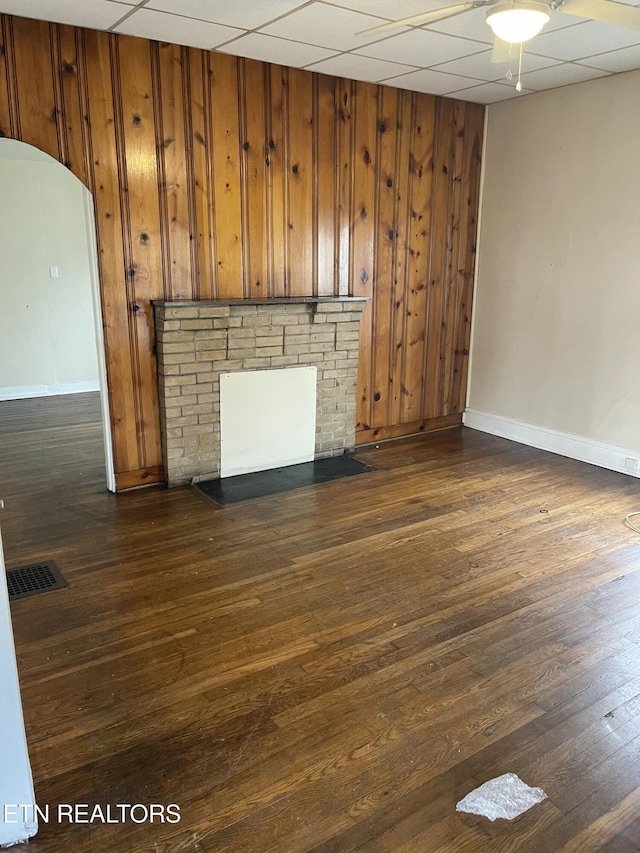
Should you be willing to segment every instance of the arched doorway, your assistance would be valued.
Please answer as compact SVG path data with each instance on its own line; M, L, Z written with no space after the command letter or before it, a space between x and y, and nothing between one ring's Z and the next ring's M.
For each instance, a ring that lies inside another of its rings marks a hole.
M90 191L59 162L35 147L19 141L2 138L0 144L0 248L3 261L0 280L0 401L99 391L104 443L107 489L116 491L110 425L93 203Z

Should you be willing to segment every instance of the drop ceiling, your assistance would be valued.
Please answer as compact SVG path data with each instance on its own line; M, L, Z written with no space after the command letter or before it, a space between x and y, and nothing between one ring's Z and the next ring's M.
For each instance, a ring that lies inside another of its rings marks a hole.
M0 12L183 44L325 73L488 104L544 90L640 68L640 32L598 23L555 12L541 34L524 45L521 95L516 94L517 50L511 62L491 63L492 34L485 20L486 10L479 9L417 28L405 28L370 36L359 35L363 30L449 5L453 0L265 0L45 0L0 0ZM640 0L622 0L629 5L640 5ZM515 79L505 78L511 68Z

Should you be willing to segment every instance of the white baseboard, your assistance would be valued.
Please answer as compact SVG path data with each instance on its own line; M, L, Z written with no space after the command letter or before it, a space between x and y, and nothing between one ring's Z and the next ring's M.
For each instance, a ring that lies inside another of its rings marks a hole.
M99 391L99 384L98 380L87 381L46 385L17 386L13 387L0 387L0 401L3 401L60 395Z
M577 460L640 478L640 470L631 470L627 465L627 460L638 460L640 452L606 444L592 439L522 422L517 420L467 408L463 416L463 424L468 427L474 429Z

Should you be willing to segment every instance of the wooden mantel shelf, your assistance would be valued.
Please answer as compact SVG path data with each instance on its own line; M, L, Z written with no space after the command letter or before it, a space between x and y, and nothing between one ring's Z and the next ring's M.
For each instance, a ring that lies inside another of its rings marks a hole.
M366 302L370 298L366 296L361 297L345 296L330 297L326 296L319 297L301 296L287 296L283 297L270 297L239 299L225 299L186 301L153 300L152 305L169 307L192 306L198 307L232 305L260 305L283 304L317 304L339 302Z

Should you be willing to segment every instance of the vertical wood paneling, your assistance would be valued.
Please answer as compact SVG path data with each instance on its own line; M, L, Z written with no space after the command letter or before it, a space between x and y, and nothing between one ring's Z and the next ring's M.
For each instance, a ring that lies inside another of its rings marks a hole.
M263 63L244 59L242 65L243 76L242 99L244 117L242 139L242 167L244 206L244 221L243 225L246 279L245 294L250 297L263 297L268 295L268 281L266 248L267 228L267 189L266 162L267 154L265 100L265 67Z
M140 469L137 436L132 357L129 333L129 308L127 298L125 269L123 219L120 201L121 158L115 135L115 94L112 84L110 37L103 33L87 30L84 34L85 69L88 97L85 106L91 131L91 187L94 193L99 271L102 295L102 304L110 405L116 473L121 473Z
M58 158L67 168L70 164L69 143L67 129L67 123L63 119L65 111L62 81L60 71L62 63L60 36L60 27L50 27L51 74L53 93L54 107L51 118L56 127L58 147Z
M377 189L376 181L378 150L377 114L378 110L378 88L372 84L357 83L357 106L355 112L354 139L353 180L354 189L352 211L351 258L351 295L369 297L362 315L360 330L360 348L357 420L358 428L369 429L371 424L373 394L372 389L372 350L374 307L372 300L374 281L375 244L376 240Z
M58 124L53 79L51 34L55 27L47 23L19 18L13 18L13 44L16 85L16 95L20 117L20 129L22 140L28 142L56 159L60 159L60 149L58 135Z
M88 130L85 111L83 105L87 96L83 88L86 82L85 77L81 70L83 61L82 48L82 33L72 27L60 26L57 33L60 92L59 118L64 131L66 151L65 164L86 186L89 182Z
M406 310L406 327L402 403L403 420L409 423L421 419L423 411L423 390L425 386L425 354L427 346L425 319L427 315L427 305L431 300L428 284L428 248L432 225L431 199L432 193L435 97L427 95L418 95L415 100L413 146L410 155L410 205L408 279Z
M154 91L154 109L157 115L156 128L157 132L158 164L161 168L160 197L165 268L164 273L164 290L167 299L179 300L190 299L192 294L192 276L191 226L194 208L192 203L193 181L190 171L192 154L188 149L186 136L189 129L185 122L184 83L183 60L188 61L185 49L169 44L153 44L152 48L157 66L158 81Z
M410 187L411 142L413 131L414 109L414 101L417 95L405 91L400 93L400 99L394 183L396 188L395 211L396 250L393 283L393 307L391 333L389 342L390 354L390 380L392 387L389 402L389 412L387 424L398 424L402 422L402 404L405 392L403 367L406 344L407 306L407 274L409 258Z
M130 345L134 354L134 390L136 401L137 429L139 452L145 468L155 461L154 451L158 443L159 419L156 387L155 340L152 299L163 292L163 263L159 206L159 184L156 151L155 120L153 105L150 43L140 39L122 38L117 51L121 89L120 112L123 158L126 169L123 203L129 239L126 245L127 284L130 312L132 316Z
M5 16L0 21L0 138L7 137L18 137L19 133L15 127L10 95L13 88L10 75L10 65L12 54L11 45L12 19Z
M192 242L192 273L191 290L193 298L208 299L217 296L217 271L214 260L216 254L215 231L215 214L213 204L212 153L212 138L209 87L210 81L209 54L199 50L188 50L188 66L187 95L185 101L185 120L190 132L187 146L192 156L192 221L190 225L190 238Z
M316 112L314 125L315 131L316 169L316 201L317 267L316 271L317 293L322 296L330 296L334 294L336 286L335 278L336 236L336 174L337 170L336 151L336 123L335 119L336 79L324 76L316 76L317 93Z
M298 295L367 295L370 299L362 319L358 414L360 440L406 434L456 421L464 407L467 368L483 118L483 107L192 49L1 15L0 64L0 134L25 140L65 163L89 187L94 198L117 485L124 487L162 479L151 300Z
M336 275L338 282L338 291L336 295L348 295L352 283L350 254L351 250L351 224L352 220L354 144L352 110L354 102L356 83L348 80L339 80L337 88L336 120L337 126L337 146L339 159L337 197L338 202L337 219L337 252Z
M436 418L440 413L440 387L442 379L441 362L443 327L443 311L446 304L447 276L447 264L450 251L450 207L453 195L451 178L452 166L451 134L450 130L455 114L455 101L448 99L438 101L435 151L434 158L433 195L431 201L433 224L430 241L429 298L426 332L429 344L426 350L426 365L424 389L424 409L426 418Z
M290 272L289 295L304 295L313 291L313 244L313 211L314 207L313 188L313 88L311 75L297 69L288 69L288 161L287 165L289 249L288 265Z
M268 203L268 236L269 296L285 296L288 285L288 238L286 188L287 184L285 171L286 157L286 146L284 98L287 82L287 70L274 64L268 71L267 95L269 106L267 117L268 123L268 179L267 183Z
M465 128L464 161L461 200L461 217L460 255L457 273L459 281L454 352L452 365L453 375L450 397L448 401L449 413L462 412L465 406L471 331L471 314L479 206L481 161L484 123L484 106L473 104L465 104Z
M438 407L440 411L447 411L451 394L452 367L459 301L459 279L458 272L460 259L461 200L463 188L465 117L465 105L461 102L455 102L453 121L450 131L450 155L452 187L448 215L448 224L447 243L448 251L446 275L447 281L443 310L440 358L441 375L439 384Z
M398 108L400 90L389 88L381 88L380 95L377 130L379 154L376 173L377 193L377 229L375 279L372 308L373 314L373 341L390 341L392 328L395 261L397 242L396 219L396 163L399 119ZM373 427L385 427L389 422L389 400L392 386L390 348L386 347L372 347L372 414L370 422Z
M244 277L242 226L242 192L240 166L240 147L238 61L235 57L221 54L212 57L211 98L214 199L216 223L216 251L215 260L217 267L218 291L218 298L242 298Z

